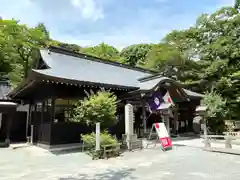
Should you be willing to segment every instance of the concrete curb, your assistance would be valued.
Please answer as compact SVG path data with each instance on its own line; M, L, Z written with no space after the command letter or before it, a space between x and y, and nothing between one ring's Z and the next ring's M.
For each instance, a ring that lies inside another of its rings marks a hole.
M240 150L229 149L225 148L227 149L223 148L203 148L204 151L214 152L226 154L236 155L240 155Z

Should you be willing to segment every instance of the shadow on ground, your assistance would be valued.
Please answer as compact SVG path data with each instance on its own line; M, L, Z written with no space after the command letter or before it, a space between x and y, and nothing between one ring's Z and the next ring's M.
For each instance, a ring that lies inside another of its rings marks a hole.
M180 144L173 144L174 147L186 147L186 145Z
M62 155L76 153L85 153L81 151L83 150L80 148L75 148L73 149L59 150L54 150L54 149L49 151L51 152L51 153L55 155Z
M137 169L132 168L128 168L126 169L118 170L116 171L112 170L108 170L104 173L98 173L92 176L86 173L86 174L81 173L76 176L78 177L67 177L59 178L59 180L120 180L126 178L136 179L135 177L131 176L132 172L133 172Z
M181 136L183 137L173 137L170 139L174 142L181 141L190 140L199 139L199 137L187 137Z

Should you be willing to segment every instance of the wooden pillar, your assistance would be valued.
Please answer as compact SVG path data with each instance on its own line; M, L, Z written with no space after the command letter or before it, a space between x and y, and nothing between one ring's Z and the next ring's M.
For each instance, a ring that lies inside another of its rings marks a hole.
M51 101L51 122L54 122L55 118L55 98L52 98Z
M179 127L178 126L178 108L177 106L174 110L174 114L172 115L174 115L173 119L174 125L174 131L177 135Z
M70 104L70 100L68 100L68 105L67 103L68 109L67 107L68 117L67 121L70 121L71 109Z
M35 121L36 123L37 118L37 103L35 101L34 106L34 113L33 122L32 120L31 124L32 126Z
M43 100L42 103L41 116L41 123L45 122L44 121L44 116L45 104L45 100Z
M14 112L11 112L7 114L9 115L6 117L8 117L7 122L6 137L5 142L8 147L10 144L10 138L11 128L12 120Z
M191 109L191 112L188 112L192 114L189 115L188 122L188 130L189 132L193 132L193 121L195 112Z
M142 114L143 120L142 118L143 124L143 129L145 134L147 131L147 124L146 119L147 121L146 117L147 119L146 114L145 102L143 100L142 105Z
M30 101L27 114L26 125L26 138L30 137L29 136L29 131L31 122L32 114L32 104Z

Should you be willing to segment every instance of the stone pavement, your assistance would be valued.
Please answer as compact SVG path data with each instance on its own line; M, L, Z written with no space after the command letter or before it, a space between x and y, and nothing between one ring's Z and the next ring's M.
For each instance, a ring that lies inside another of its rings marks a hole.
M195 148L184 146L179 144L174 147L172 151L164 152L160 151L159 147L155 148L146 149L142 151L132 152L125 153L123 157L113 158L106 160L101 160L93 161L87 156L81 153L75 153L58 155L54 155L44 150L34 147L24 148L15 150L7 149L0 149L0 180L8 179L9 180L37 180L41 179L48 180L118 180L122 179L128 180L132 179L143 180L153 179L164 180L225 180L227 179L236 180L240 179L240 156L222 154L203 151L199 148Z

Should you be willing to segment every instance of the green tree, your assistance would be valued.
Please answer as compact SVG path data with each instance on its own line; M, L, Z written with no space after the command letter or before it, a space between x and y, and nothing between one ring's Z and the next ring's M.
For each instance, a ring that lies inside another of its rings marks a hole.
M3 36L10 42L7 45L9 46L5 48L8 49L8 53L14 55L10 57L14 59L17 55L16 59L18 63L22 65L25 78L27 76L28 70L32 60L33 51L40 47L45 47L46 43L43 32L37 28L30 28L25 25L19 24L18 21L12 20L0 20L2 32L3 32Z
M239 81L237 81L235 76L240 69L240 65L239 61L240 53L239 37L238 37L240 26L240 16L237 10L229 7L230 8L224 8L214 13L209 16L205 15L201 20L199 20L197 25L200 30L199 37L199 41L200 47L199 49L201 60L207 62L208 66L204 70L204 72L202 76L202 80L206 81L208 85L206 89L214 88L214 90L221 94L227 101L229 113L229 118L239 118L236 112L240 111L239 107L239 103L237 100L239 97Z
M212 14L204 14L199 17L196 22L196 25L188 29L180 31L173 31L166 36L158 47L154 48L152 52L149 52L149 57L147 63L150 68L156 68L160 70L160 68L164 63L169 61L168 57L172 57L176 61L178 57L182 57L184 61L178 68L179 75L177 79L183 83L200 92L209 91L213 89L226 99L228 106L228 118L233 118L240 119L239 112L239 93L239 83L237 76L240 69L240 47L238 34L240 34L240 16L237 9L230 7L225 7ZM164 67L162 71L170 71L173 75L173 67L169 70L163 66ZM174 47L175 48L161 47L163 43Z
M134 45L131 45L127 47L124 48L120 53L120 55L123 59L123 63L130 64L128 65L135 66L144 66L145 64L146 57L147 53L151 50L152 45L150 44L138 44Z
M17 33L15 32L16 26L16 21L12 20L6 20L0 19L0 69L1 77L4 78L10 78L11 82L14 83L19 82L21 78L21 73L17 74L19 66L17 64L19 57L18 53L16 52L13 46L15 39L12 37ZM17 75L12 80L12 76L14 71L15 71Z
M184 63L183 60L184 62L183 54L181 54L181 52L173 46L166 44L161 43L161 44L152 45L154 46L152 48L146 56L146 60L145 67L149 69L162 70L165 65L172 66L179 66Z
M235 0L234 8L235 7L237 9L239 9L240 5L240 0Z
M169 77L182 82L188 81L189 78L193 80L198 78L197 73L193 73L195 69L199 68L198 67L195 62L186 57L183 52L179 51L179 49L175 47L177 46L166 44L167 43L163 43L159 44L153 45L152 49L149 52L146 57L146 61L145 66L147 69L151 69L159 71L159 73L163 75L164 76Z
M44 35L46 40L50 40L50 34L45 25L43 24L45 23L38 23L38 24L35 28L41 31Z
M221 95L213 91L210 92L205 94L205 96L202 102L201 103L206 106L208 107L207 116L208 124L213 132L223 132L224 130L224 120L227 114L226 101L221 96Z
M82 47L81 52L94 56L104 59L109 60L116 61L120 62L121 60L119 53L119 51L115 48L112 46L110 46L104 43L102 43L96 46L83 48Z
M0 28L0 72L1 78L3 78L7 76L10 71L11 73L11 56L10 58L11 51L8 44L9 44L8 37L5 36L4 30L3 28ZM1 23L0 26L1 27Z
M59 43L59 47L65 48L69 50L74 52L78 52L81 51L81 47L79 45L73 44L63 43Z
M83 100L78 101L75 108L74 107L73 114L71 120L76 122L80 122L89 125L94 125L98 122L102 123L101 124L102 129L108 128L116 123L116 115L115 117L116 111L116 100L117 98L112 93L105 91L100 91L95 94L88 95L88 97Z

